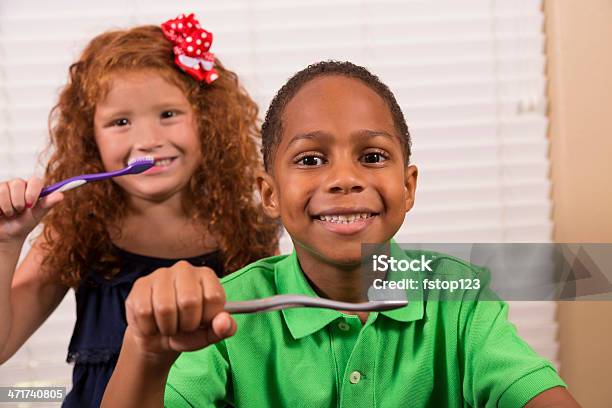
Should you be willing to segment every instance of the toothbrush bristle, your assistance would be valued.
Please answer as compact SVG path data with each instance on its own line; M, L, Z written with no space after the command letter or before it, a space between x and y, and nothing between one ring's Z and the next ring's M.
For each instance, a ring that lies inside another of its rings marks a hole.
M153 157L149 156L144 156L146 157L141 157L130 160L128 166L130 169L129 174L138 174L143 172L154 166L155 161Z
M139 157L131 158L128 163L128 165L131 165L136 163L145 162L154 162L154 158L151 156L142 156L144 157Z

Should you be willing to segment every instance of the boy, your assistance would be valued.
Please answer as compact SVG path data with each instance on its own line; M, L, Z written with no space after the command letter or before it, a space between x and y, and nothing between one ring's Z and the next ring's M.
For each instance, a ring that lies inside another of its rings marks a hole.
M361 254L361 243L388 243L403 223L405 213L413 207L418 169L409 163L410 138L402 112L389 89L365 69L349 63L324 62L309 67L292 77L273 99L262 130L265 173L258 178L264 210L270 216L281 219L295 246L294 254L260 260L218 282L211 270L181 263L137 281L126 303L128 326L117 368L104 397L106 406L162 406L165 397L166 406L330 406L363 407L430 406L436 407L491 406L514 407L577 406L552 367L520 340L506 318L506 305L500 302L428 302L414 298L405 308L384 312L352 313L321 309L291 309L267 313L231 316L223 310L226 293L229 300L247 300L279 294L303 294L356 303L365 299ZM462 271L468 266L448 257L443 267ZM394 255L400 255L394 245L390 247Z

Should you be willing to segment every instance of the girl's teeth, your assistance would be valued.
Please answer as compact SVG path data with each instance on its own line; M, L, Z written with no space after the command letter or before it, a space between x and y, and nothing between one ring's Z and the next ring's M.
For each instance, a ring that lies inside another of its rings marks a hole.
M351 223L358 220L366 219L371 217L371 213L357 213L359 214L341 215L323 215L319 217L320 220L328 222L337 223Z
M172 159L164 159L160 160L156 160L155 163L156 166L165 166L169 165L172 161Z

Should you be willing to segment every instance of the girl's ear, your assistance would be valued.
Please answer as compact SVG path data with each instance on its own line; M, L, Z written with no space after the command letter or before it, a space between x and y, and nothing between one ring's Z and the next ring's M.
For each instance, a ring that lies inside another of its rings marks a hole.
M274 178L268 173L264 171L259 171L256 178L258 187L261 197L263 210L268 217L275 219L280 217L280 211L278 199L278 190Z
M404 190L405 194L405 211L407 212L414 206L416 187L417 183L418 169L415 165L408 165L405 170Z

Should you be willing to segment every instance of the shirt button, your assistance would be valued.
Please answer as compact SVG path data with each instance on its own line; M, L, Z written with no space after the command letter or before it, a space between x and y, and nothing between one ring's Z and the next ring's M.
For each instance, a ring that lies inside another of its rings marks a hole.
M359 371L355 371L351 373L349 379L350 383L355 384L359 383L361 379L361 374Z
M338 328L343 331L347 331L351 328L350 327L347 323L343 322L341 322L338 324Z

